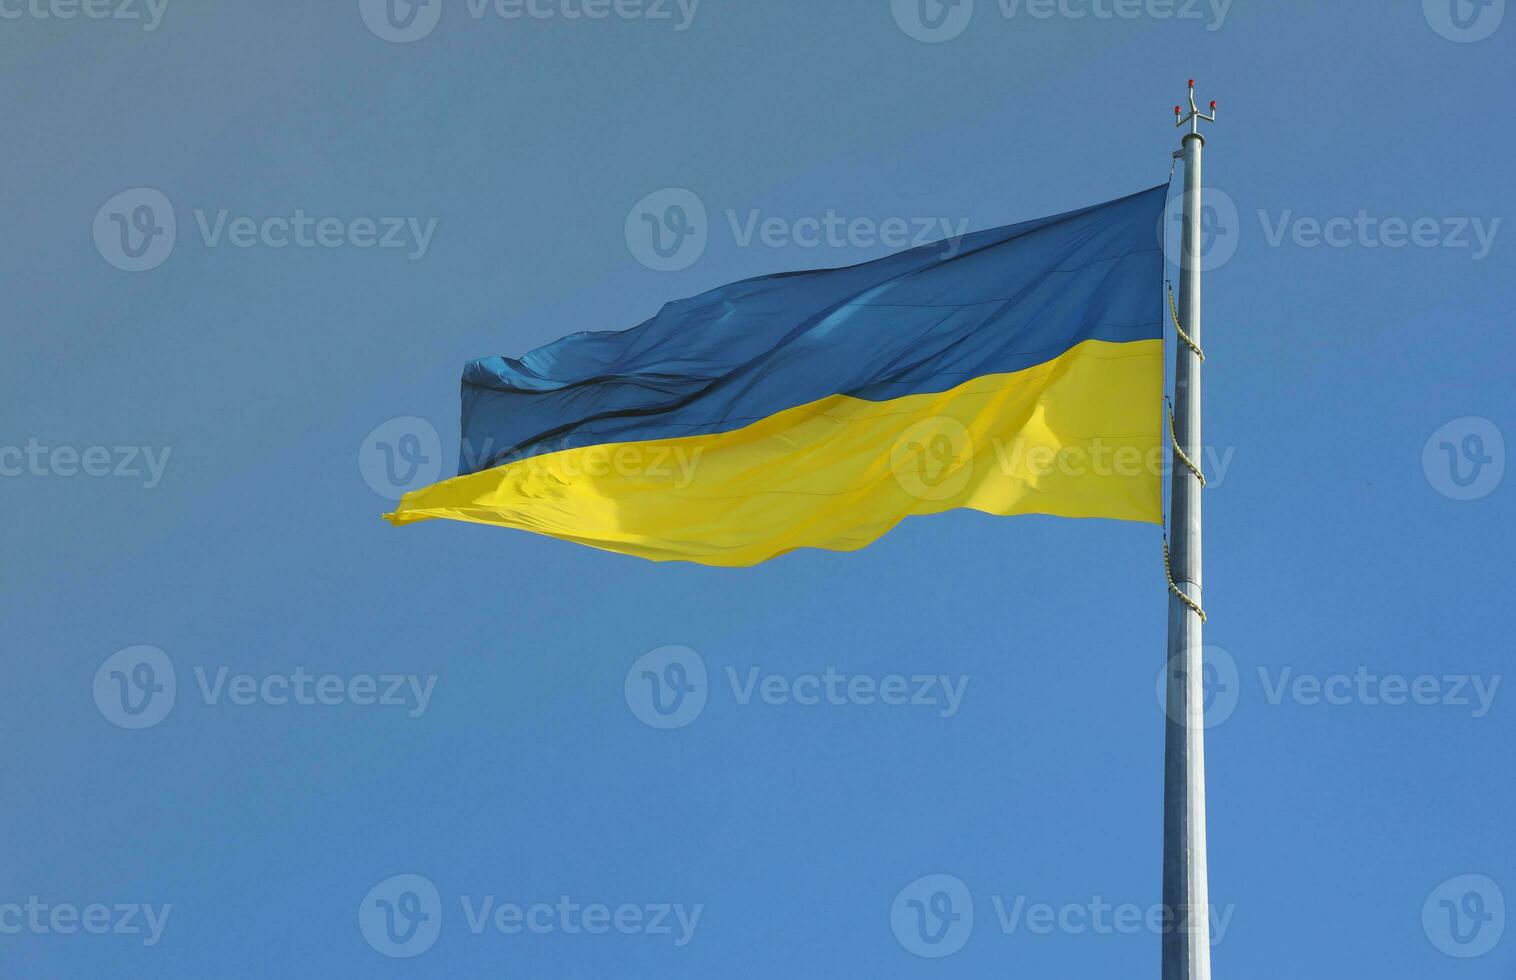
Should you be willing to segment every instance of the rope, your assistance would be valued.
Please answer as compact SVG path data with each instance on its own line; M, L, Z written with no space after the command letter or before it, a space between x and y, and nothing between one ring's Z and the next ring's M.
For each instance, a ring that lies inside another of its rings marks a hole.
M1205 488L1207 484L1206 478L1200 468L1181 448L1177 435L1176 423L1174 413L1170 404L1168 411L1173 452L1178 459L1189 469L1199 482L1201 489Z
M1164 568L1169 591L1198 616L1202 624L1206 624L1207 616L1203 608L1180 588L1173 576L1169 544L1165 527L1163 537ZM1206 486L1206 479L1201 469L1182 449L1177 434L1177 426L1171 402L1166 399L1172 448L1175 456L1196 478L1202 491ZM1184 330L1180 321L1172 287L1168 284L1167 289L1171 315L1176 332L1181 341L1187 345L1203 365L1205 358L1204 352Z
M1164 564L1169 590L1198 616L1202 624L1206 623L1207 615L1201 606L1180 589L1172 575L1168 541L1165 533L1163 540L1163 546Z
M1182 342L1186 344L1199 359L1203 365L1206 356L1200 346L1186 333L1181 324L1173 290L1170 283L1167 290L1172 321L1178 336Z

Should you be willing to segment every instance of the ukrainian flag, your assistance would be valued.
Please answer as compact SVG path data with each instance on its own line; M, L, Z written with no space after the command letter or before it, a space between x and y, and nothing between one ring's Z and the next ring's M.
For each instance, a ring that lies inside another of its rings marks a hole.
M513 527L647 559L746 567L802 546L847 551L871 544L905 517L968 508L996 515L1037 514L1160 522L1163 260L1158 234L1167 191L1162 185L1116 201L914 249L850 268L776 275L743 281L665 306L655 317L629 331L577 333L517 359L496 357L470 362L463 376L462 475L406 495L389 519L396 525L440 518Z

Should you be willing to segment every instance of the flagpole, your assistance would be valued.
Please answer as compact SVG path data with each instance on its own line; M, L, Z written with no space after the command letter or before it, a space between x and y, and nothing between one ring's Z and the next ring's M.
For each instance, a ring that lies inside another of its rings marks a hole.
M1169 552L1168 674L1166 712L1164 798L1162 980L1211 980L1204 785L1203 714L1204 708L1202 578L1202 517L1200 493L1205 481L1193 462L1201 459L1201 259L1202 155L1204 140L1198 127L1202 120L1215 122L1215 102L1207 116L1197 108L1191 79L1187 117L1176 106L1176 126L1191 124L1180 145L1184 168L1181 271L1178 310L1179 342L1175 344L1175 382L1171 431L1175 448L1171 497L1172 546Z

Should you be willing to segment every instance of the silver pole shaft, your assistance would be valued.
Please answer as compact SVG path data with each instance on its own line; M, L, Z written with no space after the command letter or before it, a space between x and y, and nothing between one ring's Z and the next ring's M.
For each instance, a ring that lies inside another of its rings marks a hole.
M1202 623L1198 614L1172 594L1169 605L1164 807L1163 894L1167 925L1162 937L1162 980L1208 980L1211 976L1205 818L1203 728L1204 692ZM1201 342L1201 161L1204 138L1192 131L1183 138L1184 182L1181 282L1178 304L1181 324L1198 346ZM1171 569L1174 582L1199 606L1202 599L1202 539L1201 483L1177 457L1173 464L1171 504ZM1197 464L1201 459L1201 366L1199 357L1185 344L1176 340L1175 425L1179 447Z

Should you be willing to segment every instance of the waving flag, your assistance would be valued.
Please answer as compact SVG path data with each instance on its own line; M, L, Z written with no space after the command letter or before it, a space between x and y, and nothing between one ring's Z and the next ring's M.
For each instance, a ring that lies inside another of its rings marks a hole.
M517 359L494 357L471 362L463 372L462 475L406 495L389 519L398 525L437 517L514 527L644 558L743 567L802 546L849 551L866 546L904 518L966 507L997 515L1034 514L1160 522L1163 263L1158 234L1167 188L1160 186L1116 201L915 249L848 268L776 275L739 282L664 307L655 317L628 331L577 333Z

